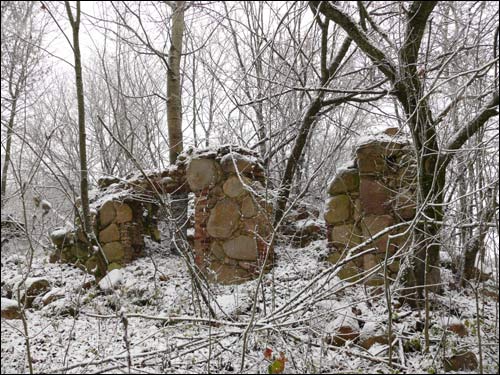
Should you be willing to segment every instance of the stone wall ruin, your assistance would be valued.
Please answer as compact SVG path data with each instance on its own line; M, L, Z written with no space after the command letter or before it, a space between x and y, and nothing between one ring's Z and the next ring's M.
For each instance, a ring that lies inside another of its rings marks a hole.
M350 249L369 239L389 226L412 219L415 214L415 202L416 170L410 141L405 137L397 133L398 128L390 128L382 133L373 136L361 138L355 148L355 159L349 166L339 169L328 185L328 196L324 217L327 224L328 241L331 252L328 258L330 262L335 263L344 258ZM389 236L404 232L408 228L404 227L396 231L392 231L374 240L357 252L375 248L374 252L367 254L345 264L339 272L339 277L353 281L357 280L363 271L367 271L383 262L387 252L390 257L406 246L410 235L405 233L390 240ZM384 283L382 271L370 277L364 282L368 285L379 285ZM393 279L399 270L400 262L396 260L388 265L388 276Z
M123 185L112 179L103 179L99 181L100 189L98 194L90 204L91 214L91 221L96 238L109 263L108 270L122 266L143 255L145 243L144 236L148 236L155 241L160 241L160 235L157 225L157 212L159 207L151 194L140 193L132 189L128 189ZM93 254L96 250L97 243L93 242L91 247L77 216L76 221L76 229L72 231L62 230L57 230L51 233L51 238L56 248L56 252L52 255L51 260L72 263L79 265L89 272L94 272L97 265L97 257Z
M194 193L194 234L193 247L195 263L211 280L223 284L239 283L255 277L263 267L267 270L273 265L273 251L269 246L272 231L271 206L267 199L266 182L263 168L256 152L236 146L222 146L218 148L194 151L190 150L180 156L178 162L164 171L133 176L123 180L113 177L99 179L99 190L92 202L94 232L112 268L121 266L142 255L144 248L144 235L159 241L160 235L157 225L158 204L156 192L162 195L181 191ZM344 258L348 250L362 243L391 225L408 221L415 216L415 167L410 141L391 128L375 136L361 138L355 148L355 157L351 164L338 170L328 187L328 197L324 216L327 227L328 244L331 251L328 261L335 263ZM407 229L402 227L376 239L359 251L371 248L375 250L344 265L338 274L341 278L353 281L359 278L360 274L383 262L387 252L390 256L403 249L409 237L407 233L389 240L389 234L395 235ZM59 230L52 233L51 238L57 249L52 259L80 264L89 271L95 270L96 258L88 249L85 237L77 222L76 230L70 231ZM365 280L368 285L378 285L384 282L380 272ZM388 263L389 277L394 278L399 269L399 260ZM296 222L315 222L308 216L294 216ZM321 235L321 227L314 224L314 236ZM298 237L301 246L307 243L302 234ZM309 233L305 239L309 241Z
M273 254L268 245L271 233L270 206L266 202L265 180L264 171L256 153L242 148L225 146L215 150L203 150L193 154L186 173L188 183L195 196L195 234L194 241L195 261L201 269L208 270L207 274L211 279L223 284L239 283L254 277L260 272L267 254L266 269L272 265Z
M97 258L93 253L97 244L101 247L108 260L109 270L123 265L143 255L145 235L159 242L160 236L157 224L158 205L157 193L162 195L182 191L195 193L194 227L195 231L194 246L195 262L210 279L224 284L241 282L255 277L262 267L268 251L268 243L271 232L270 205L266 204L264 171L257 154L250 150L235 146L222 146L217 149L190 151L180 156L176 164L161 172L136 175L123 180L113 177L103 177L98 182L99 190L91 202L92 224L99 243L89 247L85 236L77 219L76 230L56 230L50 234L56 249L50 260L76 263L91 273L96 269ZM269 248L266 269L272 265L273 253Z
M56 249L49 259L53 262L60 261L75 264L89 272L95 272L97 264L96 252L100 246L108 261L108 271L121 266L143 255L145 245L144 236L148 236L155 241L160 241L160 234L157 224L157 214L159 207L158 194L162 195L188 188L185 182L185 173L187 158L184 154L176 164L161 172L149 172L127 176L125 179L109 176L101 177L98 181L98 189L94 191L90 201L91 220L96 240L89 244L79 220L79 202L77 201L74 229L58 229L49 234Z

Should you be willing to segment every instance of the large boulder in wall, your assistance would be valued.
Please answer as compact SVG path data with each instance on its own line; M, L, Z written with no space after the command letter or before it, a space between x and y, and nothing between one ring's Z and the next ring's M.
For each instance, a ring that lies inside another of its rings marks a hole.
M114 242L107 243L103 246L103 250L109 262L117 262L122 261L125 255L125 252L122 243L118 241L114 241Z
M389 188L385 186L378 180L367 177L362 177L360 184L360 199L365 215L382 215L391 213L391 192Z
M229 238L234 231L238 227L240 215L239 208L237 203L230 199L225 199L218 202L212 210L211 210L207 225L207 231L210 236L217 238Z
M209 280L216 282L223 285L237 284L242 283L252 278L252 274L248 271L242 268L230 265L215 261L212 261L208 268L214 272L209 273L208 276Z
M262 167L258 161L256 157L248 155L243 155L237 152L233 152L227 154L222 157L220 162L222 167L223 171L227 173L240 173L249 175L255 173L262 173Z
M245 218L249 218L253 217L258 214L258 209L255 204L254 202L254 198L250 196L247 196L242 200L241 205L241 213L244 219Z
M223 185L223 190L225 194L229 197L234 198L241 196L247 192L247 186L251 186L251 182L248 178L244 177L234 176L230 176Z
M380 174L385 172L389 166L391 159L398 155L402 147L408 144L408 140L404 139L399 140L385 134L379 134L375 136L369 136L358 141L358 145L356 150L356 154L359 171L361 175L366 174Z
M401 218L403 220L410 220L415 216L416 212L416 203L415 198L416 194L412 192L400 192L395 196L393 204L394 206L394 211L397 217Z
M102 243L107 243L115 241L119 241L120 237L120 233L119 229L117 225L113 223L109 225L105 228L99 232L99 241Z
M351 200L348 195L342 194L329 198L326 205L324 217L326 222L330 224L334 225L345 222L349 220L351 215Z
M220 177L220 167L214 160L210 159L205 159L200 158L196 159L192 159L187 168L186 175L189 186L192 191L198 191L203 189L207 187L215 185L218 181Z
M132 221L133 217L133 213L131 208L128 204L120 202L113 202L116 214L115 221L115 222L119 224L128 222Z
M334 226L331 232L331 236L330 240L333 245L339 249L347 248L351 248L361 243L363 239L361 232L357 226L353 224L347 224L343 225Z
M376 235L380 232L384 230L394 224L394 220L392 216L388 215L383 215L379 216L375 215L371 215L364 218L361 223L362 230L364 239L369 239ZM370 247L374 246L378 248L378 252L385 252L387 246L389 242L389 232L374 240L373 244L367 245ZM394 249L395 244L391 243L389 249L391 253Z
M340 168L335 176L328 184L328 192L331 196L347 192L353 192L359 189L359 173L357 169L353 168Z
M99 215L100 227L104 227L108 225L114 220L116 216L116 212L114 204L114 202L110 200L104 203L99 209Z
M237 237L224 242L223 245L224 252L231 258L241 260L253 261L257 260L258 256L257 241L253 238L245 235L241 235Z

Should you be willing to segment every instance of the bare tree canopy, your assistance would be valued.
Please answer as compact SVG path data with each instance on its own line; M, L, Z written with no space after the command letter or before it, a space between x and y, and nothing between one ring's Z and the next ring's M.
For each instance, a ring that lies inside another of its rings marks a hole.
M117 373L421 373L460 372L499 373L498 299L499 287L499 4L492 1L231 1L223 2L201 1L3 1L1 5L1 153L2 373Z

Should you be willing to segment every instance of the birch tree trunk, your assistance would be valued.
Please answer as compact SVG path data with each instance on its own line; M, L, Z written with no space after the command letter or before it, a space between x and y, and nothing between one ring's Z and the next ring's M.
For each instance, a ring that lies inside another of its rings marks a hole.
M178 156L183 150L182 115L181 90L180 63L181 59L184 28L184 21L185 1L176 1L172 8L171 35L171 43L168 58L167 83L167 113L169 144L169 160L171 164L175 163ZM173 218L175 223L174 234L171 244L171 250L177 253L183 238L185 239L187 234L187 214L188 194L183 192L172 194L172 200L171 207Z

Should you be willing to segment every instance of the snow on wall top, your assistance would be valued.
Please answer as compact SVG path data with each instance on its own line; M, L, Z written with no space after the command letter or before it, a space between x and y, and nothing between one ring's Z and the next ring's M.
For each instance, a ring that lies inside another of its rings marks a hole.
M236 145L228 144L223 145L210 147L202 149L195 150L191 148L187 152L191 158L206 158L219 159L229 154L238 154L242 156L247 156L255 159L260 162L259 154L255 151L248 148Z
M333 183L333 182L337 177L350 170L355 169L355 164L354 160L353 160L346 163L341 166L342 167L337 168L335 174L328 180L327 184L328 186Z
M393 136L383 133L377 133L379 134L364 135L359 138L356 143L356 148L369 144L374 143L392 143L405 144L409 144L410 142L409 138L405 134L400 134Z

